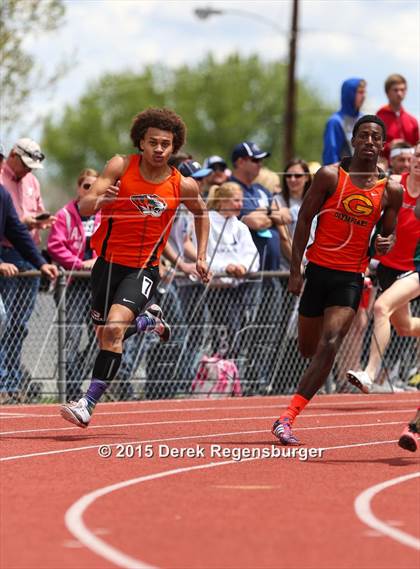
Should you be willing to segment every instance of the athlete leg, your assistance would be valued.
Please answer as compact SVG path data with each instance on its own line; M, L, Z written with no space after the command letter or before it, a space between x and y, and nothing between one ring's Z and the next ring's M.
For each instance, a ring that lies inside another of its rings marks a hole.
M323 326L321 336L314 356L310 364L304 374L298 386L297 393L309 401L322 386L325 382L332 368L335 358L344 338L349 330L355 316L355 312L351 307L333 306L325 309Z
M324 316L313 317L309 317L299 314L298 325L298 342L301 355L306 358L314 357L322 332Z
M130 324L126 329L123 340L124 341L135 334L139 334L152 332L158 335L162 342L166 342L169 340L171 333L171 329L169 325L163 317L162 309L157 304L153 304L148 307L146 311L138 315Z
M417 450L418 446L417 442L420 431L420 407L418 407L416 415L413 418L404 429L399 439L398 444L403 449L413 452Z
M321 335L323 324L323 319L327 287L325 281L325 275L322 268L309 264L306 270L306 279L299 305L298 334L298 341L299 349L303 357L313 357L316 351Z
M132 322L135 316L132 310L122 305L116 303L112 305L108 315L106 323L102 331L100 341L100 350L107 350L121 354L123 347L123 340L125 332Z
M337 377L336 391L341 392L346 391L347 382L346 379L346 373L348 369L356 370L360 369L364 335L366 331L369 321L368 313L367 309L363 307L359 307L350 329L343 342L336 361Z
M332 368L337 353L353 321L355 314L355 310L347 306L333 306L325 309L322 331L315 354L309 366L303 375L297 389L296 393L292 398L289 405L272 427L272 432L284 445L295 445L300 443L292 433L291 427L296 417L300 414L311 399L325 382Z
M398 309L393 312L391 316L391 322L400 336L409 336L420 337L420 318L412 316L409 303L413 299L420 295L420 285L418 273L414 273L410 275L402 278L395 282L392 288L394 288L394 294L398 292L401 304Z
M105 324L98 333L98 337L100 350L97 356L94 364L91 382L86 394L77 402L73 402L61 407L61 414L63 418L82 428L86 428L90 421L95 407L108 387L117 372L121 362L123 337L126 329L130 324L133 319L134 315L132 311L126 307L118 304L113 304L110 310Z
M158 335L162 341L168 341L170 336L170 326L164 321L160 307L154 304L149 306L145 312L145 309L154 294L159 277L159 273L157 268L134 270L123 278L118 286L113 298L113 303L118 304L131 310L132 314L132 319L128 326L126 326L123 341L133 335L148 332L154 332Z
M382 358L390 339L391 329L391 321L396 328L403 332L414 332L400 335L419 335L420 325L420 319L411 317L408 306L409 301L417 296L420 291L417 273L413 274L398 280L379 297L374 306L374 328L372 338L368 364L365 370L373 382L378 371Z

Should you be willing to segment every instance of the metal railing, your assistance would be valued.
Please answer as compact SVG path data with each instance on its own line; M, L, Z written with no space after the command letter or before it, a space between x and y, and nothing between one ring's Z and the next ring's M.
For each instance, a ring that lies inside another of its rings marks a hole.
M239 281L232 279L227 283L218 277L214 279L209 287L177 274L159 284L155 302L159 303L172 327L172 339L165 345L153 334L136 335L126 340L121 367L106 396L115 400L171 398L191 395L193 382L198 370L202 371L205 358L217 354L218 360L235 363L242 395L292 393L308 363L300 356L297 345L297 299L287 292L287 272L256 273ZM79 397L88 384L97 350L95 333L89 317L90 299L89 272L77 272L61 273L53 289L42 281L39 289L39 271L30 271L11 279L0 278L0 295L6 309L7 323L0 339L0 391L3 401L63 401ZM418 340L414 338L400 338L395 333L383 358L382 378L385 389L388 378L406 383L418 364ZM345 369L366 363L372 330L372 318L366 328L355 332L364 339L357 348L356 335L349 334L340 351L326 387L328 391L346 391L348 387L345 378ZM214 380L214 371L209 363L204 366L209 384ZM419 299L412 304L413 311L419 314ZM32 313L29 306L35 301Z

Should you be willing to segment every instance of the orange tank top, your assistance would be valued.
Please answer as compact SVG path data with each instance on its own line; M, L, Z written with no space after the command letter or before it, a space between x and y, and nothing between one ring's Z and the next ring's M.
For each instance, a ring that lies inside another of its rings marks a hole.
M177 208L180 203L180 194L181 174L173 167L169 177L162 182L154 183L145 180L140 173L141 155L131 155L128 167L120 180L120 189L118 199L102 209L101 224L92 237L92 248L107 261L135 268L143 268L157 266L162 252L167 242Z
M308 249L306 255L308 260L318 265L341 271L356 272L364 272L369 264L368 249L372 230L381 216L382 204L382 198L386 183L386 178L381 179L372 187L368 189L361 189L352 183L349 173L340 166L338 183L335 191L326 201L318 215L318 219L314 242Z

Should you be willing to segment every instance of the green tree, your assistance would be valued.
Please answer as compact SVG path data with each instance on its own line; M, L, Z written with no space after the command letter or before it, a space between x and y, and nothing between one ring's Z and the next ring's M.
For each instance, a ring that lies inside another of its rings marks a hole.
M63 23L65 8L62 0L1 0L0 5L0 27L1 91L0 120L2 126L7 132L20 116L21 111L34 89L39 91L51 87L65 71L65 65L48 76L44 76L42 69L36 62L33 56L24 49L24 41L29 37L56 30Z
M287 68L283 62L263 63L257 55L246 58L233 54L220 63L210 55L195 66L182 66L176 69L170 69L163 66L149 66L140 74L129 72L107 74L90 86L75 106L67 106L59 118L51 117L44 123L43 146L47 155L47 167L57 175L61 185L73 185L79 170L86 166L102 169L106 160L116 153L133 152L129 134L131 120L139 111L150 106L166 106L172 108L182 116L188 128L186 149L200 160L211 154L218 154L229 158L232 147L242 140L249 139L256 141L273 153L266 165L279 171L283 166L282 149L284 133L283 119ZM326 109L321 97L309 86L300 81L298 88L297 154L308 160L319 160L322 148L322 131L330 109Z

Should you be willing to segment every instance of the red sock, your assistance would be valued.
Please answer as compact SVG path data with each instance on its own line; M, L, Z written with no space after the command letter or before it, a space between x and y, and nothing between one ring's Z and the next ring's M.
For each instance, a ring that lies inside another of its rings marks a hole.
M286 411L281 414L280 418L288 417L291 423L293 423L296 417L305 407L309 401L309 400L298 394L295 394L292 399Z

